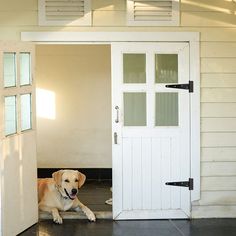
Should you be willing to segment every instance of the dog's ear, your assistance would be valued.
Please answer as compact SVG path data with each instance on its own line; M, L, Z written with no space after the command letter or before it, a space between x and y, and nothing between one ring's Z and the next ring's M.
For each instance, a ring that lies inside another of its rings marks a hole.
M63 170L59 170L59 171L54 172L52 175L53 178L56 183L57 186L61 186L62 179L62 175L64 171Z
M86 179L86 176L80 172L78 170L78 188L81 188L84 183Z

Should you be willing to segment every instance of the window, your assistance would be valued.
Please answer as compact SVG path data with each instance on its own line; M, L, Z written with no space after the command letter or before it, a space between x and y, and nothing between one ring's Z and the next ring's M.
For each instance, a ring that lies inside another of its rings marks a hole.
M15 134L17 131L17 124L16 107L16 96L8 96L4 98L5 122L5 135L7 136L13 134Z
M179 0L127 0L127 23L128 25L139 26L178 26L179 24Z
M0 55L2 59L3 67L3 92L4 96L3 101L3 109L4 117L3 115L4 135L9 136L14 134L18 134L24 131L32 129L32 97L33 92L32 79L31 73L32 74L31 68L32 64L31 52L27 51L22 52L17 49L12 52L4 52Z
M72 25L79 26L83 25L84 26L90 26L91 24L91 4L90 0L62 0L58 1L52 0L38 0L38 4L39 14L38 12L39 25L49 25L54 26L58 25L59 26Z

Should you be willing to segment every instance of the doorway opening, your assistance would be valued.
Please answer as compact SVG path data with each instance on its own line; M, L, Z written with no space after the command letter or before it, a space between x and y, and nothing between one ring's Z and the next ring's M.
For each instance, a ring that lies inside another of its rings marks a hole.
M78 197L82 203L89 207L92 211L109 213L111 217L112 206L106 203L112 196L111 187L112 183L111 174L112 157L111 144L111 45L69 45L37 44L35 53L36 61L36 92L37 148L38 178L51 177L51 174L59 169L76 169L85 174L87 179L84 185L79 192ZM42 218L47 217L45 214L40 214Z

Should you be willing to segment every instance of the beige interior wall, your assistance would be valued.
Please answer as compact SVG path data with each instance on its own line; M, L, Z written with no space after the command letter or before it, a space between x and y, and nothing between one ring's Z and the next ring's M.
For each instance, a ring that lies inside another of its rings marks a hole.
M81 168L111 168L111 73L110 46L102 45L36 45L36 70L37 104L38 108L43 104L43 110L37 112L37 139L38 167ZM55 117L52 116L52 112L55 107ZM41 97L42 91L45 95Z
M158 32L167 31L189 31L200 32L201 87L201 200L193 204L193 217L236 217L236 137L236 43L236 4L234 0L181 0L180 23L180 27L126 27L126 0L92 0L92 27L39 27L37 20L38 9L37 0L0 0L0 40L20 40L20 31L29 31L114 31L130 32L139 31Z

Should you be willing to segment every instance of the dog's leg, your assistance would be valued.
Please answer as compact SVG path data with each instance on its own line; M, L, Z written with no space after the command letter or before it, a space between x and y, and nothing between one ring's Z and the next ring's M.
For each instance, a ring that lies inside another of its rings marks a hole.
M94 214L88 207L83 204L77 199L75 199L75 201L72 207L73 207L74 210L78 212L82 210L89 220L95 222L96 220L96 218Z
M61 217L57 208L53 208L42 205L39 204L39 209L43 211L45 211L51 213L53 217L53 221L58 224L62 224L63 222L62 218Z

